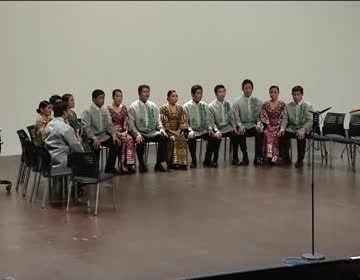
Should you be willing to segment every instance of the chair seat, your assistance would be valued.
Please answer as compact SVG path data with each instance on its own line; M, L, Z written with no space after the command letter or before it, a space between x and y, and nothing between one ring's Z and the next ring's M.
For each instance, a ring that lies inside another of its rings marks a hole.
M85 184L96 184L98 182L97 178L86 177L82 177L78 176L73 178L74 181ZM100 175L99 182L105 181L112 178L114 175L110 173L103 173Z
M329 137L316 134L315 133L314 138L316 141L322 141L324 142L332 140L329 138ZM312 138L310 137L309 137L310 139Z
M337 135L332 136L328 135L326 135L330 140L331 141L344 144L353 144L354 142L354 140L347 138Z
M72 174L72 170L69 168L65 168L61 167L59 168L52 168L50 172L50 176L52 177L63 176L70 176Z

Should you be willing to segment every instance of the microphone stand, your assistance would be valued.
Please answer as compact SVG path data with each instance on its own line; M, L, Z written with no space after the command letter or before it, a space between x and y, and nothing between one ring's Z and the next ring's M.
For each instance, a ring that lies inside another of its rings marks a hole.
M317 253L315 251L315 201L314 197L315 183L315 166L314 161L315 157L315 133L318 129L320 124L320 115L327 111L331 109L331 107L330 107L318 112L320 111L311 111L309 112L313 114L313 125L311 131L311 150L312 154L311 169L311 198L312 220L312 249L311 253L306 253L302 255L302 258L308 261L317 261L325 259L325 256Z

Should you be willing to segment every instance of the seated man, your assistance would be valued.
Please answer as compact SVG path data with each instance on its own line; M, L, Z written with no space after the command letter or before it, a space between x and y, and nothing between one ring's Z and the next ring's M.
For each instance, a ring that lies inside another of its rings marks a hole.
M312 107L311 104L303 100L303 96L304 94L302 86L295 86L292 90L293 101L287 104L284 111L284 116L281 124L281 128L279 132L280 142L280 156L282 160L281 163L283 165L291 165L290 155L289 157L290 142L291 138L296 138L297 140L298 157L295 166L297 168L302 168L305 154L306 146L306 136L310 131L312 127L313 121L313 115L308 111L312 111Z
M260 98L252 96L253 88L253 82L247 79L242 82L242 89L244 94L236 99L235 100L233 106L233 112L237 127L236 128L236 132L242 153L243 153L243 158L240 163L234 162L235 163L242 166L247 166L249 163L248 155L247 151L246 138L249 137L255 136L255 155L254 164L259 165L263 164L263 126L260 120L260 114L263 102Z
M159 111L155 103L148 100L150 96L150 87L147 85L140 85L138 88L139 99L131 104L129 108L129 127L132 134L136 139L137 146L136 148L139 164L139 172L147 172L148 169L144 159L145 147L145 143L152 142L158 142L157 157L155 167L155 171L164 172L168 171L162 166L162 162L166 162L167 156L167 143L166 139L167 135L164 130L159 121Z
M207 104L201 100L203 95L203 88L199 85L194 85L191 90L192 99L187 102L183 106L188 119L189 124L188 145L192 160L190 168L196 168L197 164L196 153L196 139L202 139L207 140L207 144L205 157L204 162L204 167L217 167L217 163L211 160L212 155L214 154L219 142L221 141L221 132L214 132L211 122L209 109Z
M115 167L115 165L117 154L117 147L118 141L116 136L116 132L112 124L110 114L107 108L102 106L104 105L105 93L99 89L93 90L92 97L93 102L89 109L85 110L82 114L82 122L84 125L84 129L88 138L92 143L95 152L100 153L100 147L109 147L109 155L106 162L105 171L106 173L110 173L119 174Z
M68 155L72 152L82 152L83 150L82 146L78 140L73 129L65 122L66 118L67 107L65 103L60 102L55 104L53 108L54 115L54 119L48 123L46 127L44 132L45 138L45 144L51 156L52 166L54 168L66 168L68 165Z
M236 127L232 113L231 106L229 102L225 100L226 90L223 85L217 85L214 89L216 99L209 104L209 108L211 121L214 125L214 131L221 133L221 137L229 137L232 145L233 153L233 165L239 165L238 152L238 147L237 138L235 137L235 133ZM221 142L219 140L214 152L214 161L217 165L218 155Z

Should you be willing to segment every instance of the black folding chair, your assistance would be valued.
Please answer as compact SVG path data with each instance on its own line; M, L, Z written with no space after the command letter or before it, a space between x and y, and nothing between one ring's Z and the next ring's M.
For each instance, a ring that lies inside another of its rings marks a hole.
M357 149L359 148L360 144L360 114L352 114L350 118L349 128L349 132L348 135L350 139L354 140L354 142L352 146L352 153L351 151L352 157L352 162L353 170L355 173L356 165L356 157Z
M353 145L354 141L353 140L346 137L346 132L344 127L345 113L336 113L330 112L326 114L323 126L323 135L329 138L329 141L331 141L330 146L330 168L334 167L333 166L333 144L337 143L344 144L347 152L348 160L350 162L349 146Z
M26 162L25 143L26 141L30 141L30 139L26 133L25 130L22 129L17 131L17 134L19 138L21 146L21 150L20 165L19 167L17 179L15 187L16 192L18 192L18 191L20 184L24 183L25 175L27 167Z
M109 173L104 173L100 172L98 156L93 152L87 152L83 153L81 152L71 153L70 160L70 164L72 171L72 176L71 181L69 185L67 207L66 212L70 211L69 210L72 186L75 183L87 184L89 185L96 184L96 195L95 210L94 214L96 217L98 213L98 209L100 190L100 182L102 182L112 178L113 198L113 206L115 209L116 189L115 178L113 174Z

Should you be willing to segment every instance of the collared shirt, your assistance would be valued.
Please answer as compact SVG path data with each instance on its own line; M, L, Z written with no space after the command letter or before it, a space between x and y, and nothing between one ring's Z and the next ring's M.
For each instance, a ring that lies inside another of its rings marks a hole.
M293 101L287 104L284 111L284 117L280 126L287 131L291 132L295 132L300 129L304 128L308 134L312 128L313 120L313 115L309 112L313 110L311 104L303 100L297 104Z
M45 136L45 144L51 156L52 167L57 168L66 168L67 166L68 156L71 151L76 152L82 152L83 150L81 143L77 139L73 128L68 125L62 117L57 117L50 121L47 125L44 132Z
M242 126L248 129L255 127L260 120L260 114L262 106L264 102L259 97L253 96L248 97L243 95L235 99L233 106L233 112L235 120L236 125L240 127Z
M128 111L129 115L129 126L132 132L135 137L141 134L147 137L151 137L159 133L159 130L162 129L161 123L159 121L159 111L155 103L148 101L145 103L140 100L137 100L131 104Z
M211 122L215 131L219 131L224 134L232 130L236 126L233 120L234 119L232 114L231 105L228 101L224 100L223 102L218 101L220 100L214 99L209 105L209 109Z
M211 130L212 130L212 125L210 117L209 107L208 106L204 101L200 101L199 103L195 103L192 99L185 103L183 107L188 119L189 126L189 130L190 130L194 131L196 137L206 133Z
M116 137L116 133L112 123L110 114L107 108L103 107L99 108L96 104L92 103L89 109L85 110L82 114L82 121L84 125L84 128L86 132L88 137L93 139L96 138L102 142L106 140L111 136L114 138Z

